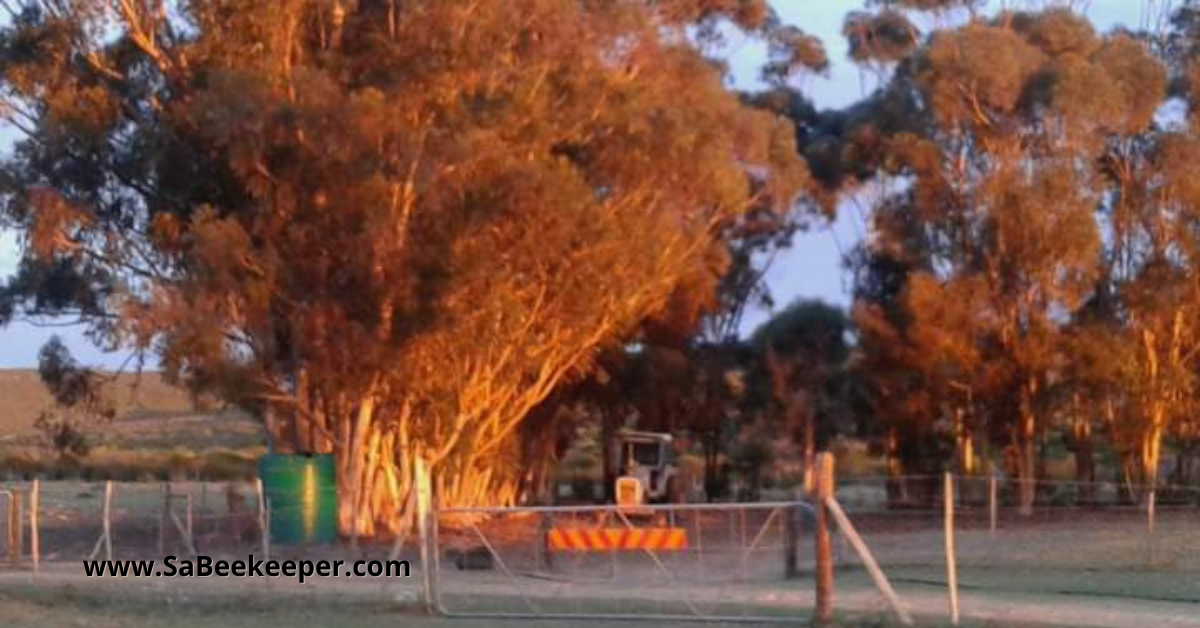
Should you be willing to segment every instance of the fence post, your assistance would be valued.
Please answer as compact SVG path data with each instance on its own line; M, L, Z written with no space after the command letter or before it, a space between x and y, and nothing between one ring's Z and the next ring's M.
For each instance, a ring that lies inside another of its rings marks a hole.
M1156 490L1152 486L1147 496L1147 563L1151 565L1154 561L1154 546L1155 524L1156 496Z
M425 461L418 457L414 462L414 488L416 492L416 508L421 561L426 608L427 614L436 614L438 594L436 580L433 575L434 568L433 564L437 559L437 547L431 547L432 535L431 525L432 489Z
M988 499L989 503L989 533L994 536L997 530L998 516L998 484L996 475L994 469L989 475L988 483L989 489L989 495Z
M798 554L798 525L800 521L797 511L797 506L793 504L787 507L784 512L784 541L785 563L785 578L794 578L799 575ZM799 501L798 495L795 500Z
M262 542L264 555L264 559L270 559L271 539L272 511L269 502L264 506L262 536Z
M1148 535L1153 536L1155 529L1156 489L1151 488L1147 497L1147 529Z
M20 561L22 547L21 530L23 523L21 512L21 503L23 496L19 490L14 490L8 493L8 524L7 550L9 562L15 565Z
M160 485L162 490L162 506L158 511L158 557L167 554L167 516L170 512L170 482L165 482Z
M165 553L166 529L166 519L169 508L170 498L169 484L165 482L160 485L160 490L162 499L158 519L158 555L162 557Z
M8 561L12 564L16 562L13 551L14 549L14 529L12 516L15 511L14 502L14 492L7 493L6 512L6 553Z
M112 561L111 524L111 507L113 487L112 481L106 481L103 508L103 529L104 543L106 559Z
M26 495L24 491L15 491L16 499L16 531L15 535L16 541L16 551L18 562L23 556L24 551L25 523Z
M954 478L950 472L945 472L944 477L944 530L947 578L949 594L951 621L956 627L959 623L959 605L954 537Z
M40 480L35 478L32 482L29 498L30 502L29 508L31 548L31 556L33 564L34 574L39 573L40 567L40 546L38 516L40 497Z
M193 501L193 497L190 486L186 497L185 527L188 537L194 538L194 524Z
M824 452L816 456L814 480L816 498L814 502L816 518L815 545L816 577L815 596L815 623L820 626L826 626L831 623L833 610L833 564L832 545L826 501L834 496L834 459L832 454Z
M270 526L262 479L260 478L255 479L255 486L257 506L257 517L260 533L263 554L265 560L269 560L270 554Z

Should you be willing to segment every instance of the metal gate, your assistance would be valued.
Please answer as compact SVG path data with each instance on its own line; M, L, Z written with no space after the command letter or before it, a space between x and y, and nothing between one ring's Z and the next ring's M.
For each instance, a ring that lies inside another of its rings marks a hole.
M698 504L625 507L607 505L495 508L449 508L432 511L431 544L437 554L429 557L432 599L437 611L449 616L580 619L644 619L770 622L794 622L810 618L812 598L812 506L806 501L762 503Z

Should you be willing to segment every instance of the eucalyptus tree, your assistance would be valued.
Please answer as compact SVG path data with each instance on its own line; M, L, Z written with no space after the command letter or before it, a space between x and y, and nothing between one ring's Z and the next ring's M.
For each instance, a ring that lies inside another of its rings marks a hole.
M787 211L809 178L787 121L742 104L723 84L722 70L693 45L696 28L732 23L753 34L769 24L764 1L661 0L648 2L361 0L203 0L174 4L136 0L21 3L0 31L3 112L20 137L2 165L5 221L25 232L21 276L4 290L4 313L76 311L110 339L155 352L164 368L180 380L264 411L277 450L336 453L342 531L367 534L397 527L413 458L429 461L440 497L448 503L508 503L517 497L517 430L526 416L560 384L587 373L598 350L626 338L684 285L709 291L727 263L720 235L749 211ZM773 39L777 74L812 60L812 41L792 33Z
M1102 165L1124 138L1152 131L1154 114L1165 94L1166 74L1161 62L1139 41L1123 34L1099 35L1087 20L1063 8L1034 13L1020 12L970 18L961 26L932 32L915 52L899 62L889 90L919 103L910 130L887 137L881 173L902 182L884 201L888 224L904 228L879 230L881 241L869 245L867 260L907 259L901 290L891 299L894 315L864 302L859 316L879 341L869 345L881 351L890 342L910 346L903 361L920 376L927 402L921 407L935 423L944 422L956 445L958 467L969 470L971 442L1001 437L1019 481L1021 505L1028 509L1034 501L1038 449L1060 408L1065 360L1071 360L1063 328L1092 295L1102 273L1102 241L1096 212L1112 197Z

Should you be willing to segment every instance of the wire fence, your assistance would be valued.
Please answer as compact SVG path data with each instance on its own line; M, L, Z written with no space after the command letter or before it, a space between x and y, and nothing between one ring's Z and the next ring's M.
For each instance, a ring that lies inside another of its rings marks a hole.
M944 476L915 476L899 478L872 478L843 481L837 495L869 548L904 598L948 594L952 560L957 588L979 603L963 602L963 615L977 615L992 600L1026 600L1083 609L1102 604L1119 606L1148 602L1189 605L1200 602L1200 488L1177 486L1139 487L1113 483L1038 481L1032 508L1021 508L1016 480L1000 477L951 477L951 517L947 517ZM863 567L854 555L848 553L840 566L850 574ZM947 536L953 541L953 552L948 561Z
M301 500L273 504L253 482L117 482L43 481L37 483L37 515L32 514L31 495L36 491L32 482L0 482L0 527L8 554L0 553L0 569L30 569L35 558L33 540L37 538L36 559L42 563L73 562L89 559L140 560L159 559L173 555L184 559L202 555L215 559L246 559L248 555L281 559L381 559L391 555L391 543L365 540L354 548L338 542L305 543L271 534L276 519L287 520L297 537L308 538L321 513ZM336 493L328 488L329 495L304 495L309 502L336 505Z
M687 504L623 508L607 505L510 508L432 508L432 539L411 537L400 557L412 562L414 575L428 572L435 581L436 609L451 615L804 621L812 611L816 578L814 542L815 508L806 500L765 503ZM1128 608L1144 614L1148 604L1172 604L1190 610L1200 603L1200 488L1162 485L1153 491L1111 483L1039 482L1031 509L1020 508L1017 482L1004 477L953 477L948 519L944 475L843 479L836 485L836 500L905 605L918 615L942 617L949 613L947 598L954 573L964 617L993 617L1008 605L1075 613L1098 607L1111 614ZM0 529L11 542L16 525L20 559L0 560L0 570L29 570L35 526L42 563L75 563L86 558L142 559L203 554L217 559L269 554L272 558L349 559L390 557L392 542L289 546L270 536L271 518L301 519L294 510L304 505L261 504L256 485L248 482L112 483L105 516L106 482L39 482L36 526L31 519L28 482L0 483ZM844 529L833 530L837 610L880 615L891 613ZM418 560L418 550L431 548L429 571ZM949 568L947 537L952 537L954 571Z
M787 585L788 579L812 572L812 544L799 541L813 530L813 509L807 502L664 505L639 507L581 506L508 508L459 508L438 510L439 609L449 615L689 619L719 619L753 621L795 621L802 618L799 589Z
M1141 616L1187 625L1200 598L1200 488L1161 485L1154 490L1117 484L1039 481L1032 508L1021 508L1017 482L1004 477L952 477L948 514L944 475L840 480L835 497L854 530L834 529L833 550L838 612L887 616L894 612L850 537L858 535L907 610L924 617L1006 618L1019 606L1023 621L1080 622L1107 625ZM777 504L664 505L646 509L638 518L622 516L620 508L609 506L491 509L444 509L438 512L439 609L451 615L678 619L693 618L756 621L805 620L812 611L816 584L812 505L802 500ZM620 545L634 528L643 535L675 529L686 535L682 545L653 550Z

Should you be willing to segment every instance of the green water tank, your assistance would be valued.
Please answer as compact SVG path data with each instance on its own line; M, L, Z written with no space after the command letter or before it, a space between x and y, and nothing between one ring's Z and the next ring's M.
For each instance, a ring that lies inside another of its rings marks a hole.
M270 532L273 541L283 544L302 544L331 542L337 540L337 489L334 456L330 454L312 455L290 455L266 454L259 459L258 467L265 497L270 508Z

